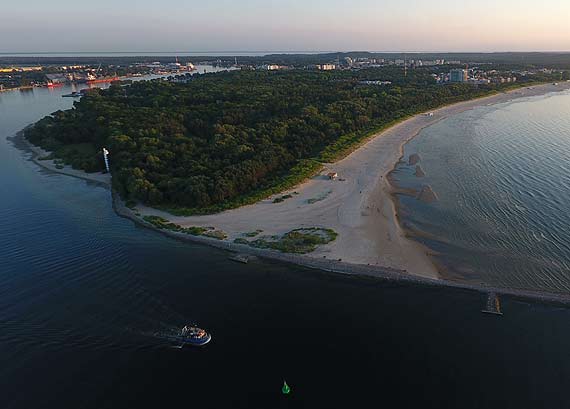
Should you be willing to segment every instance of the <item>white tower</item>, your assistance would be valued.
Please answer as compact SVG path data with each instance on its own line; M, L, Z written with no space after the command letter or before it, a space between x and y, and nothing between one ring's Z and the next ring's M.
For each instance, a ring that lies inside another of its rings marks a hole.
M108 174L109 172L110 174L109 162L108 158L109 152L106 148L103 148L102 151L103 151L103 155L106 168Z

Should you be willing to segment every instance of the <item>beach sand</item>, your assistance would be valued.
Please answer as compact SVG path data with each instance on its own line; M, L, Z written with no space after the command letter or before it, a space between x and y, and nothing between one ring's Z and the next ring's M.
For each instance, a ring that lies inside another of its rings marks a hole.
M474 100L462 102L434 110L431 116L420 114L404 121L376 135L348 156L333 164L326 164L324 170L318 175L291 190L274 197L289 193L293 196L280 203L273 203L273 197L254 204L212 215L183 217L171 215L165 212L139 205L136 209L143 215L158 215L184 227L197 226L212 226L227 233L229 241L255 230L264 230L260 235L279 235L300 227L313 227L333 228L339 235L334 242L320 247L306 257L340 260L345 263L389 268L424 277L439 278L437 270L430 258L425 247L407 238L398 223L392 194L392 188L386 176L402 157L404 144L419 133L422 129L450 116L479 106L504 102L518 98L534 96L569 89L570 83L564 82L557 85L551 84L533 86ZM338 173L338 180L330 180L326 175L330 172Z
M441 278L425 247L406 237L398 222L394 200L394 191L387 176L402 157L404 144L414 137L423 129L445 118L479 106L501 103L520 98L535 96L570 89L570 81L557 84L537 85L491 96L449 105L432 111L432 115L419 114L375 135L348 156L333 164L325 164L323 171L318 175L290 190L254 204L212 215L181 217L141 205L136 206L135 213L114 201L118 213L148 226L135 214L160 216L184 227L197 226L214 227L227 233L228 237L224 241L185 235L187 239L231 250L248 251L248 247L231 244L235 238L244 237L244 233L262 230L258 237L280 235L294 229L305 227L333 228L338 234L337 239L311 253L302 256L278 254L274 251L249 248L251 252L258 255L332 271L371 275L385 275L407 273L421 280L437 281ZM110 176L106 174L90 174L67 167L58 170L52 161L37 160L49 153L29 144L34 161L43 167L60 173L93 181L110 186ZM273 203L273 199L289 193L292 197L279 203ZM338 178L334 181L325 176L330 172L338 172Z
M25 145L21 148L28 150L32 153L32 160L37 164L46 169L69 176L87 180L107 186L110 188L111 184L111 175L108 173L95 172L97 173L88 173L84 171L75 169L68 165L63 166L63 168L58 168L54 160L46 160L40 159L48 156L50 152L32 144L24 138L22 132L16 137L15 143Z

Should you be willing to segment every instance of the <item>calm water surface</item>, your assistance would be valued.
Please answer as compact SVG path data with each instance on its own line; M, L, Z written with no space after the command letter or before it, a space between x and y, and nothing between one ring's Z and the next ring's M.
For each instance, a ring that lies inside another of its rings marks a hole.
M402 164L395 174L399 184L415 188L427 184L432 186L440 200L435 203L426 204L409 197L401 197L402 213L407 226L422 232L420 240L441 253L440 261L448 267L451 273L489 284L508 287L537 289L570 293L570 215L568 211L570 200L570 91L546 96L529 98L498 105L482 107L450 118L426 129L405 148L405 156L417 152L421 157L421 165L426 174L426 178L417 178L413 175L415 167Z
M375 408L380 407L489 408L555 408L568 406L570 315L567 309L503 300L506 315L499 319L479 313L484 301L477 294L441 289L430 289L327 275L293 266L262 262L241 265L227 261L226 254L213 249L178 242L138 227L112 213L109 191L93 184L42 170L6 139L28 124L53 111L70 107L72 100L59 97L71 89L0 93L0 408L132 408L136 407L271 408ZM203 349L174 349L154 334L190 322L198 323L213 332L213 342ZM282 396L280 389L284 377L292 387L292 395Z

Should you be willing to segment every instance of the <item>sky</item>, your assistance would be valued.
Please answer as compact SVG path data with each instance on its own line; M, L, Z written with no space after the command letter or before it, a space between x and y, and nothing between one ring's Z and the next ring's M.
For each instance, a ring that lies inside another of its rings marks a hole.
M133 52L312 51L474 51L570 51L570 0L411 0L137 0L99 0L95 1L59 0L4 1L0 8L0 53L71 52Z

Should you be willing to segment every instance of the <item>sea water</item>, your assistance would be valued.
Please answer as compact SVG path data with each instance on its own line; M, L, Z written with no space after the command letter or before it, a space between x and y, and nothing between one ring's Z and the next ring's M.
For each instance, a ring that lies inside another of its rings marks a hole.
M392 176L397 186L418 190L429 185L438 197L438 201L427 203L418 199L412 195L398 195L400 215L404 225L416 239L424 243L435 252L437 261L449 277L501 287L532 289L570 293L570 91L480 107L448 118L425 129L413 140L405 146L404 159L397 167ZM420 157L419 165L425 173L425 177L415 177L415 166L408 165L407 158L416 152Z
M0 93L0 407L4 409L54 408L153 408L176 407L218 408L354 408L387 407L487 408L566 407L570 365L568 350L570 312L564 308L524 303L504 297L501 304L505 315L499 318L480 313L486 297L474 292L387 283L373 279L344 277L284 264L258 261L245 265L229 261L225 252L169 239L117 216L112 209L109 191L94 184L41 169L7 139L24 127L55 110L71 108L73 101L60 95L71 92L71 87ZM174 349L159 334L193 322L208 330L214 338L206 347ZM284 396L281 390L285 379L292 392Z

